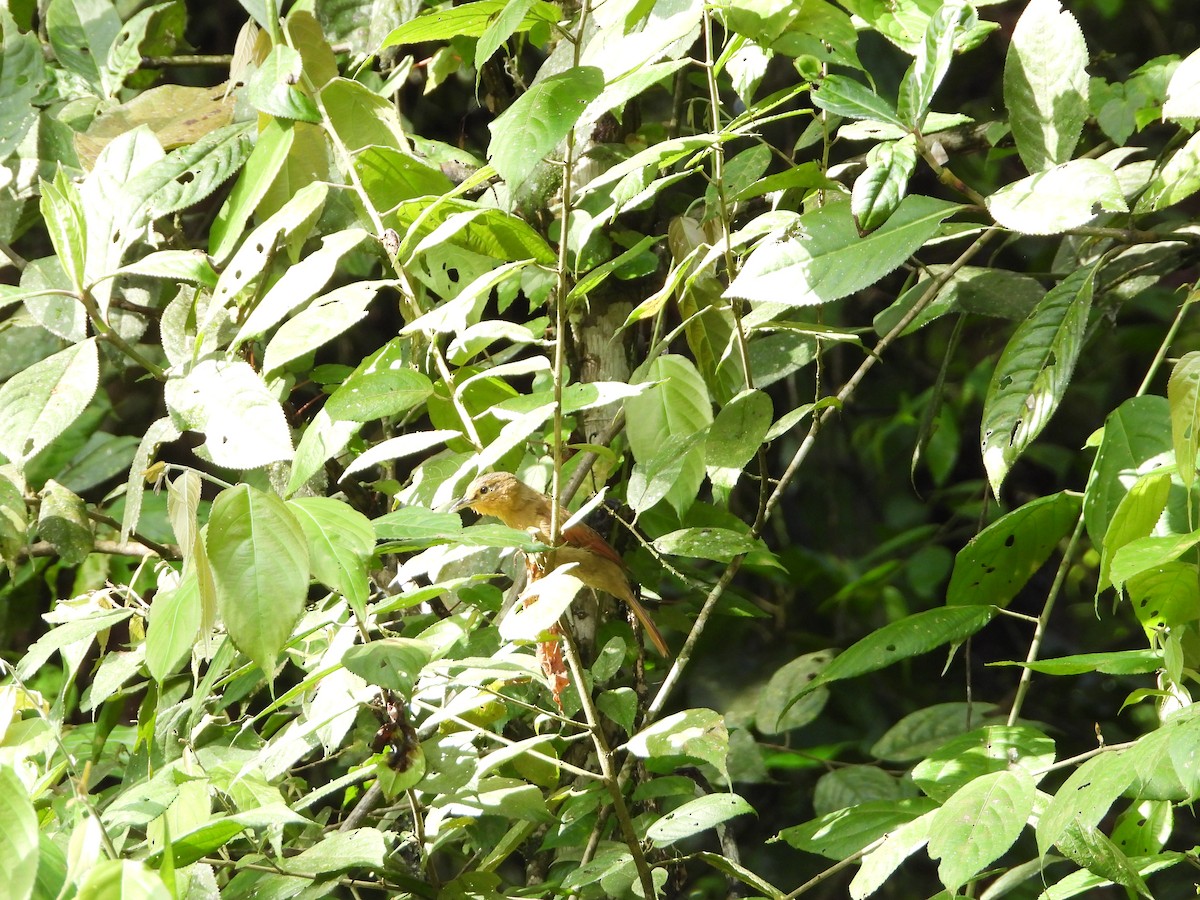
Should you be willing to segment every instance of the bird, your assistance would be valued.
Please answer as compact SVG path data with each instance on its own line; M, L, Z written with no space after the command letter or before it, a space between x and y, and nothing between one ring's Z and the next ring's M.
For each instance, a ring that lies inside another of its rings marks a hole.
M617 597L628 605L661 655L669 658L670 652L665 640L643 605L638 601L628 580L622 558L599 533L582 522L560 529L562 544L554 550L556 565L576 564L571 573L586 585ZM473 480L464 493L451 507L452 513L468 507L478 513L495 517L508 527L533 533L540 542L552 544L551 499L505 471L481 475ZM559 507L559 523L566 523L570 517L569 510Z

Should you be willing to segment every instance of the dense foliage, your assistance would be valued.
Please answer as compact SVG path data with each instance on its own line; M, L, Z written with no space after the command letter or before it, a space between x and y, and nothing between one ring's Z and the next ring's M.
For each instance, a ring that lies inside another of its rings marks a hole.
M0 863L11 898L197 897L1075 896L1103 889L1158 898L1194 895L1200 769L1198 484L1200 357L1194 302L1200 231L1189 221L1200 187L1200 34L1172 21L1175 4L1030 0L581 0L471 0L462 4L251 0L233 5L53 0L1 8L0 129L0 582L5 660L0 687ZM619 549L674 654L661 658L617 602L530 562L555 558L532 534L448 510L477 474L509 470L587 519Z

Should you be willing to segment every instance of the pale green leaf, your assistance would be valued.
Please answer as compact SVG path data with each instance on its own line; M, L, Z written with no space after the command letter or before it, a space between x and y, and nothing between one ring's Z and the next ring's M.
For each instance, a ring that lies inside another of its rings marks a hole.
M584 587L583 583L571 573L571 565L555 568L546 576L530 582L521 595L518 603L514 604L499 622L499 632L501 637L509 641L534 641L543 639L546 633L558 622L580 590Z
M1140 214L1159 211L1182 201L1200 190L1200 132L1192 135L1184 146L1175 151L1161 169L1157 169L1135 206L1135 213Z
M94 546L94 535L85 504L82 499L50 478L40 494L40 503L37 529L40 537L53 545L63 562L69 565L77 565L83 562Z
M1069 384L1082 345L1091 306L1095 266L1086 266L1078 269L1049 291L1027 319L1018 326L1003 351L990 380L981 425L981 443L983 459L993 491L997 496L1011 467L1042 430L1056 410Z
M742 468L752 459L765 439L772 420L773 406L769 396L762 391L746 390L734 397L721 409L709 429L705 442L705 464L710 467L716 466Z
M424 451L430 448L443 445L450 439L461 437L461 431L442 429L438 430L413 432L383 441L369 448L344 469L343 478L387 460L397 459Z
M238 333L231 343L232 348L262 334L282 320L290 313L304 305L323 288L344 256L360 244L368 235L360 228L352 228L325 236L320 247L299 262L290 266L281 278L275 282L249 313Z
M478 0L458 6L440 10L415 18L393 30L383 41L378 50L399 45L444 40L456 37L477 37L482 36L496 16L504 10L508 0ZM553 4L536 0L516 30L525 31L538 22L552 23L558 20L560 12Z
M779 836L794 848L836 860L841 860L858 852L883 836L937 808L933 802L923 797L893 801L874 801L824 815L805 823L783 829Z
M855 900L868 897L886 882L900 864L928 842L934 818L937 812L929 812L888 832L880 844L862 857L861 865L849 885L849 896Z
M82 198L77 187L67 177L61 166L56 173L53 182L41 181L40 212L45 223L60 264L70 279L76 295L82 291L85 283L87 229Z
M341 453L362 427L361 423L349 420L335 419L322 407L308 424L296 448L286 492L291 494L298 490L321 469L327 460Z
M344 654L342 662L346 669L362 678L368 683L396 692L406 698L411 694L413 687L423 668L433 656L430 644L410 638L392 637L374 640L365 645L353 647Z
M901 265L935 233L942 222L960 208L955 204L923 196L908 196L880 228L864 239L860 237L849 204L834 203L800 216L789 230L757 246L724 295L791 306L808 306L834 301L869 286Z
M1113 556L1110 571L1112 584L1119 589L1130 579L1177 559L1200 542L1200 529L1189 533L1164 536L1149 536L1131 540L1116 551Z
M739 815L754 814L753 808L739 795L732 793L712 793L687 802L660 817L647 829L646 837L657 846L663 847L710 829Z
M987 198L988 209L998 224L1020 233L1038 235L1056 234L1086 224L1102 212L1128 212L1121 186L1112 167L1098 160L1080 158L1043 170L999 189Z
M369 592L368 565L375 547L375 532L370 522L365 516L342 501L327 497L304 497L287 501L288 508L293 512L307 539L310 568L315 579L341 593L360 616L364 617Z
M121 28L121 21L115 6L105 0L52 0L46 12L45 28L58 63L64 68L81 77L101 96L111 96L119 86L107 71L105 66L111 47Z
M930 18L923 39L917 50L913 64L905 74L900 85L897 106L897 116L910 127L920 129L929 110L930 103L949 67L958 33L975 25L974 9L969 4L952 2L943 4Z
M748 534L730 529L711 527L695 527L677 530L656 539L653 543L656 549L663 554L728 562L735 557L763 547L762 543Z
M1120 549L1133 540L1149 536L1166 507L1171 485L1170 473L1163 471L1155 471L1141 476L1134 482L1121 500L1105 533L1102 548L1100 572L1097 581L1097 594L1112 584L1110 573L1113 557Z
M589 66L578 66L536 82L488 127L492 136L489 149L488 159L512 191L524 182L540 162L563 140L582 114L587 104L598 96L604 88L604 76L600 69Z
M840 75L829 75L821 80L819 89L812 94L812 102L818 107L834 114L850 118L876 120L902 128L906 125L898 116L892 104L855 79Z
M231 469L254 469L276 461L292 459L293 453L291 434L281 406L258 373L246 362L206 359L183 378L172 378L166 383L165 396L172 420L179 429L201 432L207 437L203 448L215 464Z
M19 467L48 445L79 417L95 394L99 378L99 359L95 338L89 338L36 363L13 376L0 389L0 421L5 424L0 430L0 452Z
M1014 138L1022 160L1031 173L1041 172L1070 160L1089 112L1088 101L1089 78L1086 69L1089 59L1088 50L1078 23L1070 12L1063 10L1058 0L1031 0L1016 24L1006 58L1003 81L1005 101Z
M38 110L32 102L46 81L46 68L41 47L33 31L21 33L6 5L0 9L0 35L2 42L0 49L0 163L4 162L16 149L38 118Z
M1190 488L1195 479L1197 450L1200 446L1200 352L1192 351L1181 357L1173 368L1168 382L1167 397L1170 405L1172 440L1179 475L1185 487Z
M962 788L983 775L1019 768L1035 779L1040 779L1055 758L1054 742L1040 731L1030 726L989 725L943 743L912 770L912 779L921 790L936 801L944 802Z
M1113 751L1091 758L1078 767L1057 790L1047 807L1039 816L1036 831L1039 852L1044 856L1071 825L1087 828L1096 826L1108 813L1112 805L1125 792L1135 776L1132 759L1122 751Z
M283 167L293 145L295 132L291 121L274 117L267 117L242 171L213 223L209 233L209 248L211 257L218 262L224 261L233 250L246 225Z
M280 326L266 347L263 358L263 372L269 374L298 358L310 353L351 328L366 316L367 307L381 289L391 285L390 281L352 282L320 296L308 307Z
M630 739L624 746L635 756L645 759L682 756L695 758L708 763L724 774L729 746L729 736L723 717L713 710L700 708L681 711L655 722Z
M206 543L216 588L219 609L227 629L236 646L255 662L269 680L272 676L278 655L291 637L292 629L303 611L309 582L309 558L305 533L291 511L278 496L243 484L221 492L213 502L208 525Z
M1200 118L1200 50L1196 50L1187 56L1175 70L1167 86L1166 96L1162 109L1163 118L1181 120Z
M146 666L152 678L161 683L177 672L196 645L199 638L202 621L202 604L196 574L189 571L174 589L158 591L153 598L146 638Z
M319 124L321 116L313 100L296 86L300 82L303 66L302 57L298 51L286 45L273 46L267 58L251 77L246 90L247 100L255 109L262 113L287 119Z
M5 893L14 898L31 897L39 866L38 837L38 819L25 786L17 775L16 767L9 765L0 768L0 875L5 886Z

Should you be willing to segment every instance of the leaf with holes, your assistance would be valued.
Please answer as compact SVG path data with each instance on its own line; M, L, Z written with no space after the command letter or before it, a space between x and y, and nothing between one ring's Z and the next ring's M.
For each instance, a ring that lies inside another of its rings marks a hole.
M998 497L1005 478L1014 463L1039 434L1056 410L1069 383L1082 345L1091 305L1094 273L1096 265L1079 268L1048 293L1010 338L993 372L985 401L981 429L981 444L984 463L994 494Z
M169 379L165 389L165 399L173 421L179 429L201 432L207 437L203 449L215 464L231 469L252 469L294 457L291 433L281 406L259 374L246 362L208 359L202 362L184 377Z
M1004 515L974 538L957 554L954 569L947 592L947 605L987 604L1005 607L1046 561L1060 540L1068 534L1078 518L1081 508L1081 498L1077 495L1061 492L1029 503Z

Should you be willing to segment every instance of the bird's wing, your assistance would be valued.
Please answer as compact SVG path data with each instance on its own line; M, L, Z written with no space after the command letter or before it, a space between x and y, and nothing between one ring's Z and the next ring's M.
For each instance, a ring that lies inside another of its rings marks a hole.
M587 550L624 567L624 562L620 555L613 549L603 537L588 525L579 523L565 529L561 534L565 543Z

